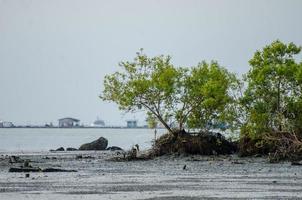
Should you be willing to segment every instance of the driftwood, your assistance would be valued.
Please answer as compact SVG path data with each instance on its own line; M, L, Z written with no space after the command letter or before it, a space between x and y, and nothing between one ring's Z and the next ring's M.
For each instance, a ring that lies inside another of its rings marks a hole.
M9 172L39 172L43 171L39 168L34 168L28 167L30 168L21 167L19 168L13 167L9 169Z
M65 169L51 168L45 168L47 169L43 169L42 172L77 172L77 170L69 170Z
M9 169L9 172L18 172L16 173L25 172L78 172L75 170L70 170L54 168L47 168L43 169L36 167L21 167L19 168L13 167Z
M13 156L15 155L9 157L9 163L22 163L25 161L18 156Z

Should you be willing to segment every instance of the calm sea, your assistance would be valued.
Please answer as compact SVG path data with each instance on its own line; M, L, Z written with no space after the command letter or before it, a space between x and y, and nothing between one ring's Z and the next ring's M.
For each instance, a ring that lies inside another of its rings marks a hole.
M61 147L67 148L68 147L73 147L78 148L81 144L93 141L101 137L107 138L109 143L108 146L118 146L124 149L130 149L134 145L138 143L141 149L146 149L150 147L153 139L154 139L154 130L150 129L80 129L61 129L53 128L49 129L45 128L37 129L39 128L30 129L32 128L0 128L0 152L15 151L47 151L51 149L55 149ZM161 130L157 130L157 136L162 134L166 131L163 129L159 129Z

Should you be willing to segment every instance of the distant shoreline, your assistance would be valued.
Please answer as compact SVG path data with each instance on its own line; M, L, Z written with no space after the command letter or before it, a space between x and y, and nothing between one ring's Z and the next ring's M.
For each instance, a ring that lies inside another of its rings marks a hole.
M131 127L115 126L97 127L80 126L78 127L54 127L36 126L17 126L15 127L0 127L0 129L33 129L51 129L154 129L154 128L142 127ZM156 128L157 129L166 129L164 128Z

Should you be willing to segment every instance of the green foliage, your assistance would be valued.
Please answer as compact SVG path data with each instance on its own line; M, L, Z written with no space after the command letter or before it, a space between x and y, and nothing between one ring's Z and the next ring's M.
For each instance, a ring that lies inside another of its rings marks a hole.
M158 56L151 58L147 57L141 50L132 62L120 62L122 70L113 74L106 76L104 82L104 90L101 96L103 100L116 102L121 110L130 111L136 111L142 109L148 112L147 122L153 126L156 121L154 117L166 127L168 131L176 135L176 132L187 127L199 129L208 129L208 123L217 123L224 122L232 125L235 118L235 100L233 90L237 88L239 83L234 74L230 73L224 68L219 66L217 62L208 63L204 62L195 67L187 68L174 67L170 62L171 58L168 56ZM172 131L175 127L177 131Z
M232 125L236 120L236 114L235 110L236 104L236 95L234 96L234 91L238 90L240 83L234 74L230 73L224 68L219 66L217 62L212 62L209 64L205 62L201 62L197 67L193 67L190 75L187 80L188 95L191 103L192 112L190 113L188 121L188 125L193 128L198 127L202 127L208 129L210 125L219 124L225 124Z
M301 105L302 107L302 90L301 79L302 65L297 63L293 57L301 52L301 48L292 43L285 44L277 40L268 46L264 47L262 51L257 51L249 62L251 66L250 70L246 75L245 79L248 83L247 88L241 101L246 110L247 120L242 129L243 134L248 134L253 138L261 138L265 132L287 131L289 132L296 131L301 132L302 124Z

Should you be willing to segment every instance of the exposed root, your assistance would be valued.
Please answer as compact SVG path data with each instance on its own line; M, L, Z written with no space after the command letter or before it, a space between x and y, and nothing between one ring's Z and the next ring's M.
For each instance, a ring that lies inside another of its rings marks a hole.
M269 158L270 162L277 162L283 160L297 161L302 159L302 138L295 133L285 132L276 132L274 133L268 133L265 135L265 139L269 144L275 148L274 151L269 152Z
M221 155L234 153L237 149L237 146L233 143L225 139L220 133L207 132L202 132L200 133L193 133L195 134L184 133L178 134L178 137L176 137L171 134L166 134L162 136L157 140L155 142L153 150L153 156L159 156L167 154L180 153L188 154L211 155Z

